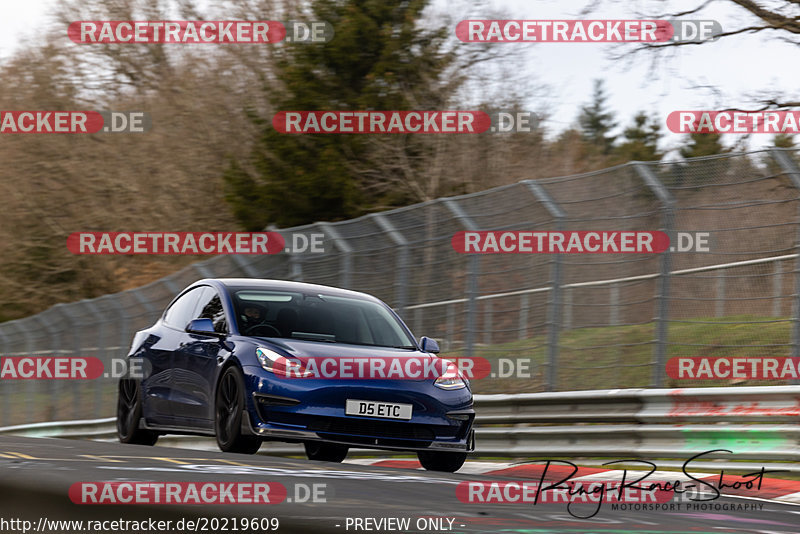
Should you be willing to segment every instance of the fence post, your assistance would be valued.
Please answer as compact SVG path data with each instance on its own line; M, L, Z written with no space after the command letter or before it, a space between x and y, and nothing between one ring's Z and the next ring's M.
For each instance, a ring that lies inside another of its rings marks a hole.
M302 226L291 229L281 229L273 224L269 224L264 230L277 233L281 235L285 243L286 261L288 268L285 276L287 280L303 282L302 257L303 253L295 252L292 248L294 245L294 234L299 232L304 228L312 228L313 225ZM269 277L270 268L258 270L257 278L262 278ZM291 245L288 244L291 240Z
M287 279L293 281L302 282L304 281L303 266L303 254L293 252L288 254L288 266Z
M110 304L117 312L119 319L119 329L118 333L119 337L118 346L119 356L123 357L127 356L127 352L130 347L132 339L131 334L131 323L130 318L122 304L121 299L121 293L104 296L99 298L97 302L106 298ZM116 394L113 396L116 398Z
M108 295L98 298L98 303L105 299L110 303L110 306L116 310L118 317L118 341L117 341L120 353L125 352L130 341L128 332L130 328L129 319L120 301L119 293L116 295Z
M147 321L148 323L156 320L161 310L156 309L149 300L143 297L140 292L140 287L135 289L129 290L138 303L144 308L147 315Z
M493 305L491 300L487 299L484 302L484 342L487 346L492 344L493 311Z
M559 350L559 337L561 325L561 300L562 268L561 253L552 254L551 281L551 288L549 294L547 329L548 369L545 379L545 389L550 392L557 388L557 365ZM566 214L538 182L531 180L522 181L555 220L556 231L564 231L564 221Z
M773 317L780 317L782 310L782 300L783 268L783 263L780 261L774 261L773 288Z
M454 345L455 329L455 304L448 304L446 313L447 317L447 331L448 339L447 350L451 350Z
M233 254L232 258L235 264L245 273L247 277L254 278L259 278L259 274L256 269L252 265L252 263L248 261L240 254Z
M8 416L10 409L8 400L11 396L7 389L7 381L0 381L0 396L2 408L2 413L0 413L0 426L8 426ZM9 347L8 340L3 327L0 327L0 338L2 341L2 351L0 351L0 368L2 365L2 357L7 356L9 352Z
M669 299L672 262L671 249L667 248L660 256L660 275L658 279L657 309L656 322L656 343L654 349L652 380L652 387L662 387L664 382L668 328ZM661 203L662 221L663 231L672 239L674 235L674 221L675 199L647 165L640 162L631 162L636 172Z
M3 396L2 409L2 426L9 426L10 422L11 404L10 399L14 398L17 387L16 380L12 381L1 381ZM17 330L20 334L21 332L18 321L12 321L3 325L3 330L9 327ZM16 351L10 350L10 345L4 343L4 351L3 355L6 356L13 353ZM8 339L5 335L4 333L4 338Z
M77 331L77 324L73 316L67 310L68 307L64 304L60 303L52 307L54 312L58 312L61 316L65 318L68 324L73 343L72 346L72 352L73 356L81 356L80 337ZM72 407L72 418L79 418L79 411L81 404L79 397L80 395L77 381L69 381L73 400Z
M518 327L519 330L518 339L522 340L527 338L527 327L528 321L529 303L530 297L528 293L523 293L520 298L519 326Z
M109 369L111 360L108 356L108 350L107 352L108 343L106 335L109 322L98 310L93 300L84 300L82 302L94 319L97 326L97 357L102 360L105 369ZM99 417L102 405L102 391L104 383L104 377L95 380L93 417Z
M620 324L619 311L619 303L620 293L619 284L615 283L610 285L610 319L609 324L613 326L617 326Z
M214 278L214 274L207 265L207 262L199 262L191 264L191 267L195 270L204 278Z
M44 316L45 312L30 317L29 321L22 323L25 327L21 328L26 338L26 351L29 356L34 355L34 343L30 328L27 328L27 322L39 323L43 329L47 332L51 345L57 347L61 347L61 331L53 328L48 322ZM49 396L49 403L47 407L49 414L45 416L45 420L53 420L54 408L58 405L59 391L63 386L63 381L46 380L46 386L42 389L46 389ZM36 422L32 410L35 403L27 401L26 406L27 421ZM36 389L33 385L40 381L29 380L28 396L29 400L36 397L30 393L30 391ZM56 354L53 350L52 354Z
M726 276L724 270L717 276L716 284L715 317L723 317L725 312L725 302L726 282L725 278Z
M792 316L791 357L800 357L800 208L798 211L798 226L795 250L797 256L795 260L794 275L794 285L792 299ZM772 156L787 175L796 189L800 192L800 170L792 159L782 150L773 147L770 151ZM793 380L792 383L798 383L798 380Z
M351 289L351 282L352 260L351 261L352 248L346 240L342 238L336 229L330 223L322 222L317 223L320 228L334 243L341 253L340 280L340 284L342 288Z
M573 290L570 286L563 289L564 310L562 322L562 330L568 330L572 329L573 321L572 307L573 301Z
M0 382L0 399L3 399L2 405L2 412L0 415L0 426L7 426L8 424L7 420L9 408L9 402L4 398L9 396L5 386L4 386L3 382ZM0 351L0 368L2 365L2 357L7 355L8 351L8 339L4 332L2 327L0 327L0 338L2 345L2 351Z
M24 345L18 340L14 353L17 355L25 355L26 352L30 347L29 331L22 326L24 320L16 320L7 324L16 329L18 333L24 337ZM15 393L22 389L22 384L18 383L21 382L16 380L5 382L14 394L9 395L9 399L14 399L20 396ZM3 403L6 407L4 411L7 417L5 425L10 424L7 422L12 421L10 411L11 400L5 399ZM26 422L31 421L31 418L25 418ZM31 381L24 381L29 383Z
M172 299L173 298L178 295L183 288L178 286L174 280L170 277L165 277L159 281L167 288L168 293L172 295Z
M400 315L403 316L407 303L407 282L408 260L408 243L404 236L399 232L396 229L386 217L380 214L372 214L371 216L382 230L386 233L397 247L396 266L396 273L394 283L394 290L395 307Z
M469 357L473 356L474 346L474 338L476 326L477 301L478 289L478 278L480 271L479 254L468 254L467 308L465 340L465 354ZM466 231L479 231L478 227L475 223L456 201L452 199L443 199L443 204L460 223Z

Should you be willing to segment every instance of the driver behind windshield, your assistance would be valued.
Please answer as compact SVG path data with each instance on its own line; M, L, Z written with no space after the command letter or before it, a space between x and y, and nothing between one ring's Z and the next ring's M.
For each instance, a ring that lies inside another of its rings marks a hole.
M261 324L264 322L266 314L264 309L258 305L247 303L241 308L240 319L240 330L244 332L253 327Z

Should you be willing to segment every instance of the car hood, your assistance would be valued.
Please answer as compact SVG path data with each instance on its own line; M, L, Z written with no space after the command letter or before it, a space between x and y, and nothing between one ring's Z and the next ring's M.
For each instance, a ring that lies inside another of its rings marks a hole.
M391 364L380 367L388 374L383 376L383 371L374 371L380 373L379 378L383 380L399 379L416 381L431 380L444 374L448 365L445 360L434 354L424 352L418 349L400 349L388 347L377 347L281 338L249 338L251 342L298 361L304 366L311 366L310 360L327 360L343 358L399 360L416 359L418 363L407 362L412 365L408 367L403 363L396 368ZM341 367L341 371L347 375L340 378L357 378L355 368L351 361ZM316 361L316 370L326 369L334 375L323 377L327 379L336 377L336 366L328 368L323 361ZM359 372L374 372L359 365ZM404 372L415 373L413 376L403 377ZM393 377L390 373L397 373Z
M371 357L400 358L413 357L421 359L439 359L436 355L416 350L369 346L353 345L341 343L331 343L292 339L274 338L253 338L254 343L275 347L295 357L301 358L310 357L314 358L343 357L351 358L356 357Z

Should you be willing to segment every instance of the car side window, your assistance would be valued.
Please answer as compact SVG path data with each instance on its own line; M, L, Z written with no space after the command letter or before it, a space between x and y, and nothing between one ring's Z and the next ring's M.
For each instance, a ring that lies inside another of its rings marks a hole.
M226 318L221 299L217 291L210 287L206 287L203 291L198 305L196 309L196 318L204 318L211 319L213 323L215 331L219 333L228 333Z
M183 295L168 308L164 316L164 322L168 325L177 329L184 330L193 317L194 312L197 307L198 300L206 287L199 287L191 290Z

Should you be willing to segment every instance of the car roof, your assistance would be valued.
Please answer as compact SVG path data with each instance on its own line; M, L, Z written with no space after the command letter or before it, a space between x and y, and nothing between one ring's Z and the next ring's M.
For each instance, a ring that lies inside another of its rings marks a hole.
M294 291L306 293L319 293L334 296L357 298L365 300L380 301L375 297L365 293L322 285L282 280L263 279L251 278L219 278L217 279L212 279L229 289L233 290L250 289L260 289ZM197 281L198 284L204 281Z

